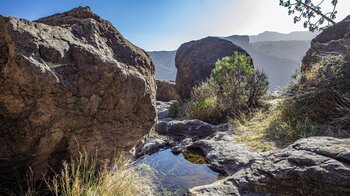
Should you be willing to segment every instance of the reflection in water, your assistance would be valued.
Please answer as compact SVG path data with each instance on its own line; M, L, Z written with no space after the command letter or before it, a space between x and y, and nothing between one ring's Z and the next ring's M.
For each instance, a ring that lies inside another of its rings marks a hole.
M137 164L148 164L155 170L155 174L157 178L156 182L158 187L158 191L163 192L163 195L170 194L165 192L169 191L176 194L174 195L183 195L187 189L197 186L209 184L214 182L220 178L220 174L212 170L207 166L204 158L200 154L191 152L184 152L183 154L175 155L171 152L171 148L146 157L138 161Z

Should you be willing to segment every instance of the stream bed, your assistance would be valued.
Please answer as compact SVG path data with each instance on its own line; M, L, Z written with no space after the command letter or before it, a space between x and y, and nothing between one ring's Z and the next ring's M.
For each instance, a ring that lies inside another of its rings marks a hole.
M166 149L153 154L142 158L135 163L138 164L145 164L149 166L154 169L155 181L158 191L159 195L183 195L187 190L189 188L202 185L210 184L222 178L223 176L209 168L203 156L199 152L191 151L186 151L177 155L172 153L171 149Z

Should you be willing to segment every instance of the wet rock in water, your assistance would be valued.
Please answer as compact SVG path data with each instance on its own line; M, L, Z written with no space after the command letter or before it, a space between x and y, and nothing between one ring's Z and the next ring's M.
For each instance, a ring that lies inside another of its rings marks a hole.
M233 135L232 131L228 131L224 132L218 132L211 138L199 140L188 146L187 149L197 149L202 151L211 167L216 170L227 175L231 175L235 173L239 170L249 165L256 159L262 158L262 155L249 149L249 148L241 144L236 144Z
M210 185L193 188L189 190L189 195L350 195L350 161L349 157L350 151L350 139L339 139L327 137L311 137L313 138L302 139L282 150L265 156L261 159L254 160L248 167L244 168L227 178Z
M176 78L176 90L179 95L182 99L187 99L190 97L191 91L194 86L198 85L207 80L210 76L212 69L214 69L217 60L227 56L231 56L235 51L249 55L246 51L239 47L235 45L231 42L226 40L214 37L208 37L203 39L189 42L182 44L176 53L176 57L175 59L177 71Z
M112 25L109 21L104 20L95 14L87 7L80 7L67 12L40 19L35 22L9 17L0 16L0 127L0 182L16 178L15 174L25 174L26 170L31 167L35 175L39 177L46 172L59 167L63 160L75 155L84 147L88 153L93 153L97 149L101 158L106 158L114 155L116 150L129 150L145 135L154 127L156 118L156 110L155 106L156 90L154 75L154 65L148 55L141 49L135 46L125 39Z
M173 119L170 114L169 109L172 103L174 103L174 101L165 102L159 101L157 101L156 104L157 109L158 121L168 121L173 120Z
M185 138L185 139L180 142L181 143L176 144L171 148L173 153L176 154L178 154L186 150L187 147L192 144L193 140L192 138Z
M135 157L138 158L148 154L152 154L157 152L169 144L165 141L161 139L157 138L153 136L151 136L147 138L143 145L141 149L140 149L136 152Z
M200 120L182 120L184 121L177 120L174 120L170 121L161 121L157 123L156 129L157 133L161 134L162 135L174 136L187 137L193 137L202 138L207 137L219 131L225 131L233 129L231 128L233 127L229 124L217 125L212 125Z
M176 91L175 83L174 81L160 80L156 80L157 90L157 101L163 101L165 102L173 100L177 100L180 98Z

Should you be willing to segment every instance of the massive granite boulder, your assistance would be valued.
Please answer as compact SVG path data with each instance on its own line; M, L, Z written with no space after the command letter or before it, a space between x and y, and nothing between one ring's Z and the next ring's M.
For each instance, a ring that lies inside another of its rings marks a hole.
M176 91L175 82L171 81L163 80L156 80L157 88L157 101L165 101L165 102L173 100L178 100L179 98L179 96Z
M301 70L302 76L300 86L308 88L326 88L335 90L342 94L350 94L350 20L350 15L342 21L326 29L314 39L312 41L311 47L304 58L303 58Z
M89 154L98 149L98 155L104 158L112 156L118 150L129 150L146 134L154 127L156 116L155 100L156 96L156 88L154 76L154 65L148 55L141 49L135 46L128 41L114 28L110 22L100 18L87 7L80 7L70 11L45 18L32 22L17 18L0 16L0 135L0 182L14 178L14 174L24 174L29 165L38 177L50 168L56 168L60 165L62 160L75 155L84 148Z
M242 53L244 53L248 55L246 51L239 47L235 45L231 42L226 40L214 37L208 37L203 39L186 43L181 45L176 54L175 62L177 70L176 81L176 89L181 99L187 99L190 97L192 88L197 85L198 85L207 80L210 76L212 70L215 66L216 61L224 57L232 55L236 51Z
M350 139L340 139L325 137L312 137L314 138L301 139L288 147L280 151L266 155L261 158L255 159L242 169L227 178L210 185L203 186L190 189L188 195L198 196L221 195L350 195Z

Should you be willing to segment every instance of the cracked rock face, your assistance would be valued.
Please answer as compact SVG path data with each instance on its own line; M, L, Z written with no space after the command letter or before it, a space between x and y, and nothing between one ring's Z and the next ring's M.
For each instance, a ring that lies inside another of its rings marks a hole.
M207 80L210 76L212 69L214 69L217 60L227 56L231 56L235 51L249 55L246 51L229 41L214 37L208 37L203 39L189 42L181 45L176 54L175 62L177 70L176 79L176 88L177 92L182 99L187 99L190 97L191 91L194 86L198 85Z
M171 81L163 80L156 80L157 88L157 101L162 101L166 102L174 100L178 100L179 99L179 95L177 94L175 86L175 82Z
M194 188L189 190L189 195L350 195L350 139L341 139L322 137L314 137L312 138L302 139L296 142L285 149L265 156L263 158L257 159L248 167L242 169L225 179L217 182L213 184Z
M129 150L146 134L154 127L156 116L155 102L156 94L156 88L154 76L154 65L147 54L141 49L128 42L108 21L102 19L87 8L80 7L62 14L58 14L32 22L11 17L0 16L0 139L0 181L13 178L14 170L21 175L30 165L35 173L40 175L47 171L48 167L55 168L65 159L71 155L75 155L84 147L88 152L99 151L98 155L105 158L114 154L116 150Z

